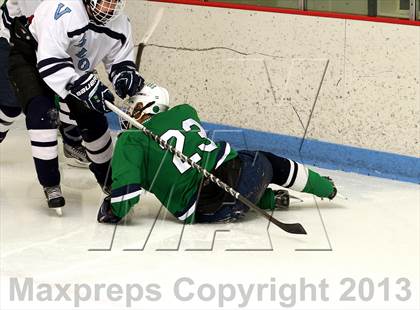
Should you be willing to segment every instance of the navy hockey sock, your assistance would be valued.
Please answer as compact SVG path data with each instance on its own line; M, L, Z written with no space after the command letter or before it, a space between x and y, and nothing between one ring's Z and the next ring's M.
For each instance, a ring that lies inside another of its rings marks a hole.
M110 165L113 152L113 145L106 117L102 114L92 111L80 113L76 119L83 137L83 145L91 162L92 162L89 167L94 174L98 182L103 187L111 184L111 178L106 176L110 175Z
M82 143L82 138L81 133L77 125L76 121L72 119L70 115L70 111L67 104L61 102L59 105L59 112L60 124L59 129L64 143L73 147L80 146Z
M60 124L59 129L62 137L63 143L64 143L73 147L82 145L82 137L79 128L75 125L69 124L62 121L60 121Z

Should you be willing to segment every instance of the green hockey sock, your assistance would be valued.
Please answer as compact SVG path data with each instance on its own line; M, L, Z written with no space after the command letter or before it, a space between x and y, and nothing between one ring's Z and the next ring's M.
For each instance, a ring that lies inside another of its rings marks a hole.
M309 173L308 178L308 180L305 187L302 192L309 193L313 194L319 197L329 197L333 192L333 186L332 182L315 172L310 169L308 169Z
M275 209L275 196L273 190L267 187L263 195L257 204L257 205L260 209L271 210Z

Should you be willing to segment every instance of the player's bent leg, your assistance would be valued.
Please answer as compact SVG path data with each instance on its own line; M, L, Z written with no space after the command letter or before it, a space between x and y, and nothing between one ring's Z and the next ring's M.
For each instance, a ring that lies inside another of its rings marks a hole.
M37 96L31 100L27 106L26 113L26 124L31 141L31 148L37 174L39 181L42 186L50 208L56 208L64 206L65 202L64 198L61 192L60 183L60 174L58 166L57 134L58 116L58 112L52 99L45 96Z
M4 106L0 105L0 143L4 140L10 128L10 127L22 111L20 107L14 107Z
M52 101L48 97L38 96L31 100L31 101L28 105L26 113L26 124L31 141L32 151L40 184L45 187L51 187L59 184L60 180L60 176L58 168L57 141L57 111Z
M60 127L59 129L64 143L74 146L81 145L82 143L82 138L81 133L79 129L75 120L71 119L70 112L69 108L66 103L60 102L58 106L59 110Z
M65 202L61 192L60 184L60 175L58 167L57 137L58 117L58 112L53 101L54 95L50 88L46 85L40 77L36 67L36 57L35 50L30 43L14 45L11 49L9 57L9 76L14 88L18 102L22 105L22 109L26 116L26 125L31 139L32 151L39 183L43 186L48 203L48 207L57 208L64 206Z
M319 197L333 199L337 192L337 190L332 180L328 177L321 176L316 172L295 161L286 158L280 157L268 152L262 152L270 162L273 168L273 183L296 191L314 194Z
M63 152L66 159L67 164L71 166L86 168L89 166L90 162L87 156L86 151L82 143L82 138L81 133L77 125L76 121L70 118L70 111L66 103L61 102L59 105L59 111L60 123L59 130L61 134L63 142Z
M113 152L113 145L112 140L105 115L92 110L87 109L83 104L71 98L66 98L66 102L68 103L72 116L76 121L82 134L83 140L83 144L86 150L87 155L91 163L89 167L94 174L99 184L106 193L110 187L111 181L111 170L110 165Z

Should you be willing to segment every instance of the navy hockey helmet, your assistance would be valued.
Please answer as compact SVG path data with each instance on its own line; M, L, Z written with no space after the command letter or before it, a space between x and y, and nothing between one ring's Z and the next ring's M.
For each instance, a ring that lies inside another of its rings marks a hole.
M83 0L85 4L88 8L88 14L95 23L100 25L104 25L110 21L118 17L122 12L124 8L126 0Z

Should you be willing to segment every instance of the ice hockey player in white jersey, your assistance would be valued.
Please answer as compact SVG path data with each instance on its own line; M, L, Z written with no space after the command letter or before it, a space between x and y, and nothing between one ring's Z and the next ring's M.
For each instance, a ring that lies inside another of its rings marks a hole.
M106 184L113 148L107 121L104 113L108 112L105 101L114 102L114 97L110 90L92 73L98 64L103 62L118 96L122 98L136 94L143 87L144 81L135 68L131 27L128 17L122 13L125 0L68 0L58 1L44 0L36 10L30 26L19 20L14 20L11 41L14 45L11 51L9 73L20 101L24 103L26 116L26 124L31 133L32 151L40 183L43 187L51 208L61 207L65 203L60 187L60 177L56 156L56 116L53 112L54 106L52 93L56 93L68 104L72 118L76 120L81 132L86 150L91 163L90 168L102 188L106 190L110 184Z
M1 64L0 74L1 78L0 89L0 143L4 140L10 128L14 121L20 114L22 110L21 106L16 97L8 79L9 57L9 52L10 48L8 42L10 38L10 29L14 18L19 17L23 18L32 16L39 5L43 0L6 0L1 7L2 22L0 24L0 60ZM75 121L69 118L69 109L65 103L60 103L60 122L59 129L61 133L63 141L63 147L64 155L68 164L80 167L86 167L89 163L86 152L82 144L82 137Z

